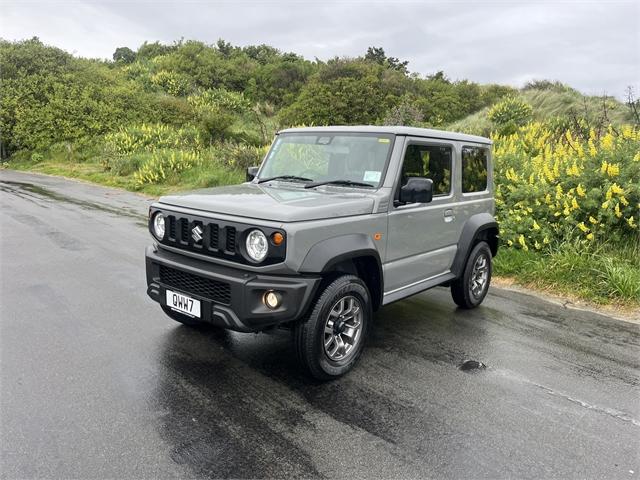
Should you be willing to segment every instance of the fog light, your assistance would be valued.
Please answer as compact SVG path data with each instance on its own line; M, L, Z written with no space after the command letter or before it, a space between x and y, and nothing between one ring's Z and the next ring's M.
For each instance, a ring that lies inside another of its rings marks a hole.
M279 294L273 291L267 291L263 297L263 302L267 307L271 309L275 309L279 307L281 302L281 298Z

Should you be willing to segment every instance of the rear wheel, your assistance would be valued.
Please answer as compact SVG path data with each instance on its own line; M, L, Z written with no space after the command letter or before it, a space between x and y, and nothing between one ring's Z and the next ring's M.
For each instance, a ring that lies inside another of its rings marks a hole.
M332 281L319 295L305 321L300 322L295 326L293 334L295 350L299 360L314 377L321 380L329 380L345 374L354 366L362 352L372 316L372 310L369 292L365 284L359 277L352 275L344 275Z
M486 242L482 241L475 245L470 254L466 264L462 276L451 283L451 293L454 301L459 307L467 309L474 308L481 304L487 294L491 279L492 269L492 259L490 247Z

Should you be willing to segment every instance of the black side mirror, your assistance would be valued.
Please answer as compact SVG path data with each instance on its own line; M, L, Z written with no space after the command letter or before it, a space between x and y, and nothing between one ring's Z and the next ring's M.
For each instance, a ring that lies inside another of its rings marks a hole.
M407 184L401 187L399 200L401 204L414 203L427 203L431 202L433 194L433 182L431 179L419 177L413 177L408 179Z
M256 176L258 172L260 167L258 166L252 166L247 168L246 175L246 181L249 182L253 180Z

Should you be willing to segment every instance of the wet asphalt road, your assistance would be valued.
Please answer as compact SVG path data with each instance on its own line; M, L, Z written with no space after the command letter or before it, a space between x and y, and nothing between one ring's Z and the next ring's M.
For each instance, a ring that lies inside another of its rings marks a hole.
M148 199L127 193L54 178L0 170L1 286L1 471L4 478L258 477L405 478L638 478L640 468L640 325L553 305L532 297L494 288L481 308L469 312L456 310L447 290L437 289L387 307L377 314L370 342L357 368L344 379L322 385L308 379L295 363L286 331L258 335L189 330L170 321L145 294L143 249L151 241L144 227ZM457 367L468 358L486 363L486 369L463 371Z

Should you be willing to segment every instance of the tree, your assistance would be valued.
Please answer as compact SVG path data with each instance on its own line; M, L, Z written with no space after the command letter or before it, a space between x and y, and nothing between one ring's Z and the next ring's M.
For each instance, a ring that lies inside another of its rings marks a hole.
M113 60L121 63L128 64L133 63L136 59L136 53L128 47L118 47L115 51L113 55Z
M367 51L364 57L365 60L373 62L386 67L387 68L399 71L405 74L408 74L408 61L401 61L395 57L387 57L383 48L381 47L368 47Z

